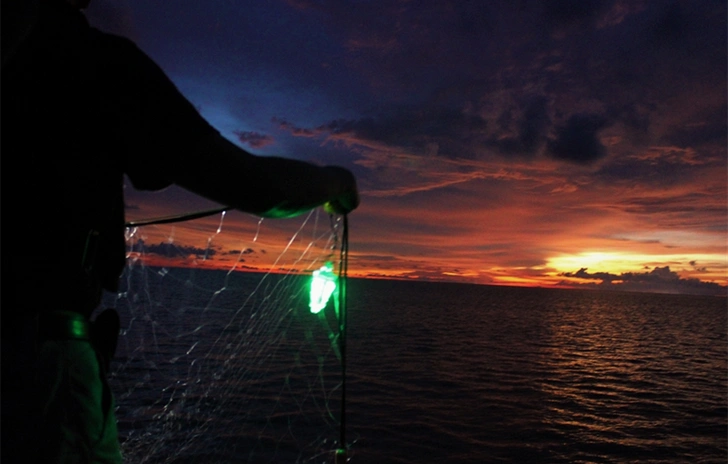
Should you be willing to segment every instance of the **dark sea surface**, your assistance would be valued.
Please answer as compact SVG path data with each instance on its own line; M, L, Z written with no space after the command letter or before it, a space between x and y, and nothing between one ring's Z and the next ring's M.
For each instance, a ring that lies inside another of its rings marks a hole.
M728 461L728 328L726 298L716 297L501 287L454 284L349 279L347 314L345 431L350 463L684 463L724 463ZM331 462L341 436L341 353L333 303L320 317L307 311L306 280L300 277L149 268L127 271L125 289L109 302L119 308L124 329L112 375L120 430L127 463L258 463Z

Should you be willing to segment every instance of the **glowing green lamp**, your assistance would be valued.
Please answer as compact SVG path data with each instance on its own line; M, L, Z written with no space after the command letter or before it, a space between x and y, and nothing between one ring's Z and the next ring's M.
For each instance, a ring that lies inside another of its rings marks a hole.
M337 282L337 277L333 271L333 263L327 262L324 266L313 272L310 290L310 302L309 304L311 312L315 314L324 309L331 295L336 288Z

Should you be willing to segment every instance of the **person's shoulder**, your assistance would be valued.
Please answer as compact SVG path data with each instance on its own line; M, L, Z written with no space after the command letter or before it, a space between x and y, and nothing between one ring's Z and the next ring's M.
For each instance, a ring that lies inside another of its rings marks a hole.
M89 32L90 34L90 47L94 52L94 58L99 65L113 73L120 73L128 78L158 72L154 63L131 39L118 35L101 31L95 28L91 28Z
M89 36L93 43L97 44L100 47L112 49L118 52L132 52L136 53L140 52L138 47L131 39L118 35L102 31L96 28L92 27L89 30Z

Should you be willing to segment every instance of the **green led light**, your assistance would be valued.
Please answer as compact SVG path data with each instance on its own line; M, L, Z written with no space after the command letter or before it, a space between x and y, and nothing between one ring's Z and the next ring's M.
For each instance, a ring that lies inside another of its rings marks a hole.
M333 272L333 263L327 262L324 266L313 272L310 290L310 302L309 304L311 312L315 314L324 309L331 295L336 288L337 277Z

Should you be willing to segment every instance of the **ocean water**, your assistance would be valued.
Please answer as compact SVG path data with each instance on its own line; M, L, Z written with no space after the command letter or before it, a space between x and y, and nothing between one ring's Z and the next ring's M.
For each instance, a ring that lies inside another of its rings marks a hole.
M725 463L728 459L728 326L726 298L349 279L347 307L345 431L350 463L692 463ZM305 305L305 282L299 278L205 271L147 269L127 276L127 287L112 303L120 309L124 328L112 377L117 402L119 426L128 462L204 463L331 462L341 436L341 355L333 306L322 317L309 314Z

